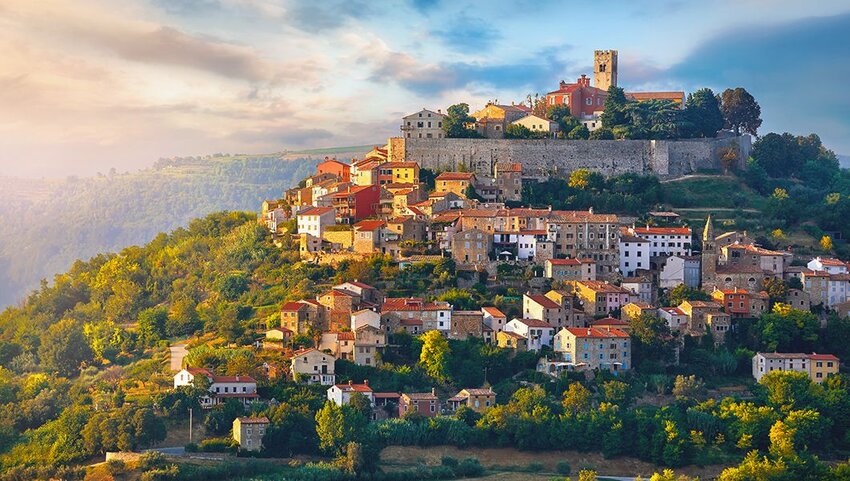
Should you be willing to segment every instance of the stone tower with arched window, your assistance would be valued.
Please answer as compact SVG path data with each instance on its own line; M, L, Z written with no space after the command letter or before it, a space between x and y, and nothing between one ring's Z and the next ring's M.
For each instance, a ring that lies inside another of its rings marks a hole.
M711 215L709 214L706 221L702 236L701 269L701 278L702 288L705 290L711 289L716 283L716 275L718 255Z
M596 50L594 53L594 87L607 91L610 86L617 86L618 54L616 50Z

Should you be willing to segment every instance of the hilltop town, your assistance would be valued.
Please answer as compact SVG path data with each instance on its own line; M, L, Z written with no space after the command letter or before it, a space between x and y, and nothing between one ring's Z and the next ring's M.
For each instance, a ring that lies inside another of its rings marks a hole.
M816 135L767 134L749 145L761 122L757 102L744 90L681 92L627 92L618 87L617 51L596 51L593 87L587 75L527 103L489 103L471 115L465 103L403 116L400 135L354 159L324 158L307 177L258 206L259 213L216 213L140 246L81 262L0 316L0 360L3 364L0 406L8 415L0 431L2 479L160 479L442 479L508 477L521 471L532 480L644 475L656 480L751 479L747 473L768 471L797 479L839 479L849 465L838 461L850 447L850 382L841 368L850 352L850 264L842 212L850 212L850 177Z

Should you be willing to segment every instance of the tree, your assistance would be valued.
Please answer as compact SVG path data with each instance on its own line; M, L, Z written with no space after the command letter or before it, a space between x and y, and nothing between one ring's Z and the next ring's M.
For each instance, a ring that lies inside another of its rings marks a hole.
M165 307L160 306L143 310L139 313L138 324L139 338L144 345L149 346L166 337L166 326L168 318L168 314Z
M348 443L357 442L365 429L366 419L360 412L346 405L341 407L328 400L323 407L316 414L316 432L318 436L320 449L328 454L340 455Z
M678 306L683 302L687 300L690 301L708 301L712 299L709 294L701 290L689 287L684 284L679 284L670 291L668 295L668 306Z
M249 285L249 281L241 272L236 274L230 274L222 280L219 288L219 292L223 299L229 301L235 301L245 292L247 292Z
M590 133L586 126L582 125L578 125L571 130L568 134L568 138L573 140L577 140L588 139Z
M687 376L677 375L675 379L672 394L678 398L685 399L696 399L704 395L706 391L705 385L703 381L694 375Z
M721 98L721 107L726 127L732 128L737 136L742 130L755 136L762 123L760 106L751 95L743 88L739 87L734 89L728 89L723 92Z
M819 244L822 250L827 251L831 251L833 248L833 242L831 237L827 235L825 235L821 237Z
M561 132L565 135L574 129L580 123L570 114L569 106L562 104L550 106L548 109L546 117L550 120L558 123L560 132Z
M597 481L597 475L596 471L585 469L579 471L578 481Z
M698 137L704 137L708 138L715 137L718 131L723 128L724 122L723 112L721 112L719 100L712 90L708 88L702 88L688 95L685 107L685 117L692 125L694 135Z
M788 293L788 288L786 284L782 279L770 277L765 279L763 283L764 290L767 292L770 297L771 302L775 302L784 301Z
M591 173L588 169L578 169L571 172L568 183L569 187L582 190L587 188L589 184Z
M759 344L759 348L768 351L790 352L809 351L813 349L817 340L820 323L817 317L811 312L788 308L787 312L773 312L763 314L756 323L755 330Z
M81 325L75 321L67 319L50 326L42 337L38 351L38 355L42 365L47 369L68 377L78 373L81 365L87 362L91 362L93 358L93 353L86 339Z
M611 86L608 91L608 95L605 100L603 113L601 115L602 126L613 129L618 126L628 124L628 119L625 110L626 106L629 102L625 95L625 91L621 88L615 86Z
M451 351L447 341L440 331L436 330L431 330L422 335L423 344L420 355L420 363L428 374L436 379L443 381L447 380L447 376L448 358Z
M443 129L447 138L475 138L479 136L476 130L467 127L467 125L476 123L476 119L469 114L469 105L465 103L459 103L449 107L446 112L446 116L443 121Z
M595 130L590 132L588 138L592 140L614 140L615 138L613 131L609 128L605 127L600 127Z
M584 385L579 382L572 382L563 394L562 404L564 411L573 415L590 411L591 405L591 393Z
M658 317L645 313L630 321L631 331L631 337L633 341L633 365L645 360L666 361L671 353L669 337L670 337L670 329L666 322Z

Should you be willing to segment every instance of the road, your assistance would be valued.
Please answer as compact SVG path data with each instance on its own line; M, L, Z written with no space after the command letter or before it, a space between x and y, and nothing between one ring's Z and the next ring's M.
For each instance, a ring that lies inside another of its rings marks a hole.
M185 447L161 447L159 448L155 448L143 450L143 452L159 452L166 455L177 456L181 456L185 454Z
M181 342L170 346L170 367L171 371L176 372L182 370L182 364L183 360L188 353L184 343Z

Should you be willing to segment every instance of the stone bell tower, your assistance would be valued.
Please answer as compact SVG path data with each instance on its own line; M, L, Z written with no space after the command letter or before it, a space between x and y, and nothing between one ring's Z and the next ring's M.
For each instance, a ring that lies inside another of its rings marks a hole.
M617 50L596 50L594 53L594 87L607 91L610 86L617 86L618 58L618 54Z

